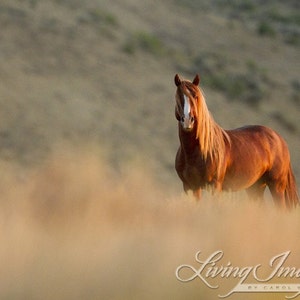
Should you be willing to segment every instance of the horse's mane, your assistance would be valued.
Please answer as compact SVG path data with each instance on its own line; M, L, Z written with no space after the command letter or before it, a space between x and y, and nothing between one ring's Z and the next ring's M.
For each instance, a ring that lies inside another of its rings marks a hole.
M182 88L184 93L192 100L192 104L195 106L195 110L197 121L197 127L196 136L199 141L200 149L204 159L210 158L214 165L218 166L222 165L222 161L225 156L225 149L226 151L225 143L230 144L230 138L225 130L218 125L214 120L207 107L204 94L202 90L199 87L188 81L182 81ZM217 173L219 173L219 168L217 167Z

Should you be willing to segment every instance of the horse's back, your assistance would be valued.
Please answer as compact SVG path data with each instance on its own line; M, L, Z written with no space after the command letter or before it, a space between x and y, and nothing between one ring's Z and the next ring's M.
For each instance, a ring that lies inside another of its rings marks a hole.
M227 171L227 176L225 176L225 185L233 185L237 184L240 186L250 186L255 182L264 176L266 177L273 174L282 174L288 172L288 166L290 163L290 157L287 145L281 136L276 132L268 127L257 125L251 125L227 131L230 138L231 144L229 148Z
M277 132L270 128L265 126L259 125L249 125L235 129L226 131L230 137L233 147L235 143L241 146L242 145L248 147L260 147L264 146L268 148L272 147L272 151L277 150L275 149L281 150L288 149L285 141Z

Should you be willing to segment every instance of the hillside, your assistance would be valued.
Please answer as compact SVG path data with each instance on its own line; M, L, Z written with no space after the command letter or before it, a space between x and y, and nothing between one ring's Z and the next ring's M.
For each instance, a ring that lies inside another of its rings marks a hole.
M226 129L257 123L273 127L285 137L290 147L295 171L300 180L299 101L299 18L297 1L285 3L279 1L259 2L230 1L231 5L225 5L220 1L204 1L200 2L168 0L163 2L151 1L75 1L62 0L50 1L19 1L3 0L0 6L0 78L0 154L2 159L27 165L39 164L48 153L60 144L82 145L91 143L105 149L116 167L120 162L134 159L138 156L147 160L160 177L168 182L178 182L172 166L178 143L176 124L174 117L174 91L173 76L177 72L188 78L193 77L196 72L200 72L209 108L217 121Z

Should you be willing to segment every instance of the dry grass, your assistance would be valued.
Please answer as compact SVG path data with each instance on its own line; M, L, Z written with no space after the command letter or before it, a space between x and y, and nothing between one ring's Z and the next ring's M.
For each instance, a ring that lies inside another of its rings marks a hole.
M103 159L99 159L98 150L91 149L83 151L65 150L52 155L42 166L30 171L2 164L1 180L0 227L0 299L186 299L197 298L216 299L221 290L226 291L226 283L217 292L207 288L199 281L183 284L175 279L175 269L181 264L188 263L195 264L194 259L195 252L201 250L205 256L219 249L224 251L224 259L237 266L255 265L260 263L266 266L270 258L284 251L291 250L292 254L289 259L290 265L299 266L300 234L299 209L287 214L276 211L270 203L257 205L237 196L225 195L216 200L207 195L201 203L196 203L191 199L183 195L176 195L168 188L163 187L154 180L154 176L138 161L125 164L117 172ZM283 295L269 294L270 299L283 299ZM248 299L261 299L261 294L252 294ZM238 299L241 295L234 295L229 299Z

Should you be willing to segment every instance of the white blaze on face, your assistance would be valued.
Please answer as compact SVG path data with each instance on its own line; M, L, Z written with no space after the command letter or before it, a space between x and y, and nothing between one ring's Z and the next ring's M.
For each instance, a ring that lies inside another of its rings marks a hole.
M185 120L189 120L189 118L191 110L189 98L185 95L184 96L184 118Z

